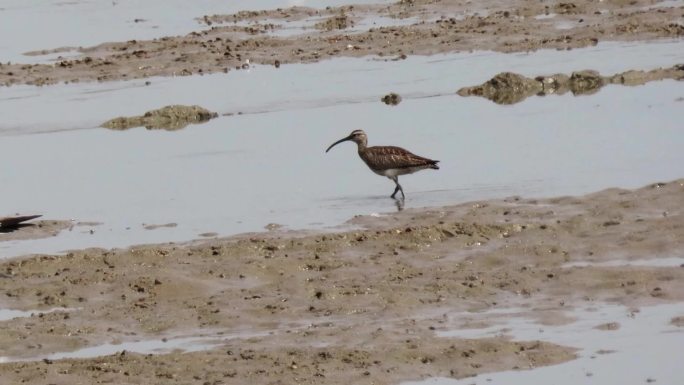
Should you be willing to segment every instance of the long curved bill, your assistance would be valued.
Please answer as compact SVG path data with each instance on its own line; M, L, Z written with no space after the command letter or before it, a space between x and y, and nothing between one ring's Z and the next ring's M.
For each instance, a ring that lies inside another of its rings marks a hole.
M346 141L351 140L351 136L347 136L349 137L346 137L337 141L329 146L326 150L325 152L327 153L331 148L338 144Z

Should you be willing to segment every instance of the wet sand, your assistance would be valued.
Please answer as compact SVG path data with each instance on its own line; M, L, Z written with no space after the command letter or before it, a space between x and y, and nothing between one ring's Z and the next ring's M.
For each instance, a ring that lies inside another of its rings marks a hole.
M53 64L0 64L0 85L23 84L43 85L66 82L101 81L144 78L154 76L186 76L245 69L254 64L280 65L290 63L309 63L335 57L358 57L372 55L384 60L400 60L409 55L420 55L477 50L490 50L502 52L523 52L541 49L572 49L609 41L643 41L684 36L681 7L664 7L650 0L596 2L587 0L561 3L552 6L524 1L504 1L479 2L411 0L387 5L361 5L317 9L300 7L239 13L230 15L207 15L200 17L197 31L183 36L169 36L151 40L134 40L104 43L93 47L80 47L75 50L83 55L79 58L58 60ZM288 27L289 23L309 25L302 33L285 36L277 32ZM44 54L74 51L73 47L55 48L30 54ZM388 25L375 26L373 20L396 20Z
M113 250L89 249L58 256L41 255L5 261L0 268L4 290L3 307L15 309L68 309L1 322L0 347L5 361L47 358L39 361L0 364L2 382L35 384L110 381L117 383L294 383L394 383L434 376L461 378L484 372L532 368L572 360L575 348L534 341L512 341L506 338L465 339L438 337L437 332L464 326L450 320L449 314L521 307L531 309L544 308L544 324L564 324L569 320L551 316L557 311L589 303L615 303L635 307L684 301L684 268L641 266L563 266L572 262L663 258L678 254L684 246L684 179L631 190L611 189L584 196L535 199L515 197L430 209L412 209L381 217L356 217L350 222L361 229L317 235L277 230L266 233L180 244L152 245ZM53 360L51 354L109 343L178 337L189 334L210 336L213 350L150 355L127 352L92 358Z

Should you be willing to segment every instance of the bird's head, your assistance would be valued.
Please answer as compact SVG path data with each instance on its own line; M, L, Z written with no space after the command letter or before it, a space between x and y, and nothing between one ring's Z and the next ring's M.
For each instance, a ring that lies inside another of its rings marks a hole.
M355 130L351 132L348 136L337 141L328 147L326 153L333 147L338 144L347 141L352 141L356 143L361 146L366 146L367 142L367 137L364 131L359 129L360 130Z

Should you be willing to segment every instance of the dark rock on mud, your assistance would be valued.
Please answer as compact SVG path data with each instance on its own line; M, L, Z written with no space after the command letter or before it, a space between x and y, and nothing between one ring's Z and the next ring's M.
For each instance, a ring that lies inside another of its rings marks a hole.
M102 124L103 127L115 130L124 130L136 127L143 126L149 129L162 129L171 131L182 129L191 124L203 123L217 117L217 113L209 111L199 106L170 105L157 110L147 111L143 116L123 117L118 117L110 120Z
M395 93L391 93L382 97L381 100L384 103L388 105L398 105L402 100L401 96Z
M649 71L631 70L610 76L603 76L595 70L585 70L574 72L570 75L560 74L538 76L533 79L518 74L507 72L499 74L481 85L461 88L456 92L461 96L479 96L484 97L498 104L514 104L520 102L533 95L563 94L569 91L575 96L592 94L597 92L607 84L618 84L631 86L642 85L648 82L667 79L680 80L684 79L684 66L679 65L668 68L660 68Z

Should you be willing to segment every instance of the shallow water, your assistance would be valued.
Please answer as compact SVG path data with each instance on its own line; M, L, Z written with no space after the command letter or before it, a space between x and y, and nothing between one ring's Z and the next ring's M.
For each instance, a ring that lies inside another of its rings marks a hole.
M477 84L504 70L531 76L590 68L609 74L632 69L647 69L684 62L684 41L645 44L603 44L589 49L508 55L485 52L422 57L387 63L376 58L331 60L311 65L257 66L248 70L199 77L153 78L149 87L142 81L64 85L41 88L21 86L4 89L0 95L0 161L7 166L0 175L3 192L0 213L39 213L51 218L104 223L89 231L68 231L44 240L0 242L0 257L36 252L52 252L91 246L118 247L132 244L190 240L210 231L223 235L262 230L267 223L278 223L293 228L323 228L338 224L355 215L396 211L395 202L387 197L394 190L391 182L370 172L357 156L352 143L341 144L325 155L326 146L357 128L366 129L371 144L394 144L442 161L440 171L430 170L400 178L407 195L406 208L432 206L510 195L543 196L579 194L613 186L632 188L656 181L680 178L684 172L684 137L681 130L683 83L665 80L639 87L607 86L595 95L576 97L569 95L533 98L513 106L499 106L481 98L463 98L453 93L460 87ZM227 115L177 132L149 131L142 128L119 132L95 127L102 122L117 115L136 115L153 108L175 104L197 104ZM399 106L386 106L378 99L393 90L404 97ZM143 225L177 223L176 227L143 230Z
M664 1L659 1L652 5L642 8L645 9L666 8L675 8L684 7L684 1L680 0L662 0Z
M9 309L4 309L0 308L0 321L4 321L9 320L16 318L20 318L29 317L40 314L45 314L59 311L61 312L65 312L73 310L68 308L56 308L45 310L37 310L25 311Z
M606 385L641 384L655 381L666 384L679 384L684 380L681 369L681 348L684 344L684 329L670 324L672 318L684 314L684 304L668 304L646 307L636 310L617 305L596 304L569 312L565 315L575 318L575 322L560 326L544 326L523 317L488 317L487 320L495 319L498 325L482 329L463 329L437 333L443 337L479 338L504 335L520 341L540 340L579 348L579 358L562 364L528 370L514 370L488 374L458 380L438 378L415 382L406 382L402 385L519 384L543 384L570 385L592 383ZM614 322L619 324L618 330L599 330L597 326Z
M547 14L542 14L534 16L534 19L538 20L551 19L556 17L558 15L555 13L545 13Z
M568 263L561 266L565 268L580 267L609 267L632 266L659 267L684 267L684 257L672 257L670 258L638 259L634 260L614 260L602 262L581 261Z
M0 4L0 36L12 36L12 39L1 39L0 44L0 62L40 63L50 59L42 56L25 56L26 52L63 47L84 47L112 41L124 41L134 39L150 39L165 36L180 35L207 28L194 20L205 15L222 14L230 14L243 10L273 9L298 5L320 8L349 4L349 0L260 0L238 1L196 0L191 1L177 0L94 0L90 1L80 0L72 1L50 0L3 0ZM390 2L387 0L354 0L353 4Z
M115 354L125 351L143 354L160 354L169 353L176 350L187 352L191 352L209 350L234 339L243 339L267 335L269 332L232 333L200 334L192 336L174 336L165 338L115 343L108 343L100 345L83 348L75 351L54 353L49 355L25 358L9 357L0 356L0 363L6 362L35 361L46 359L53 360L72 358L78 358L82 359Z
M555 23L555 28L561 30L566 30L575 28L578 25L577 22L573 21L563 21Z

